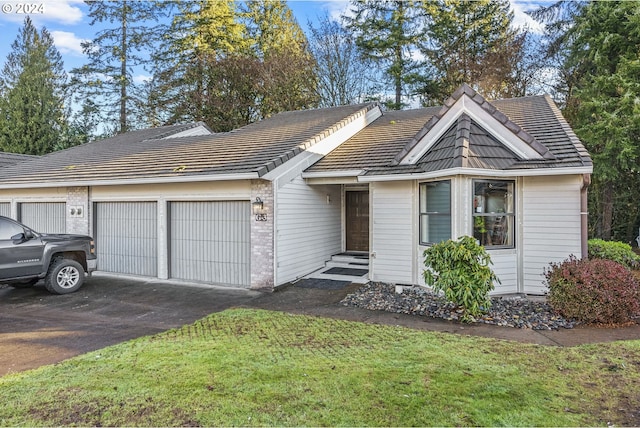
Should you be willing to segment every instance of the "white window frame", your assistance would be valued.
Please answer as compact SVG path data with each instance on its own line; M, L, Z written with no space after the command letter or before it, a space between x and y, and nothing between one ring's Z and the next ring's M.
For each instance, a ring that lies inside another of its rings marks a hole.
M449 235L448 239L452 239L451 235L453 230L452 215L452 189L453 187L451 178L446 180L428 181L419 183L418 194L419 192L418 211L419 235L419 244L423 246L430 246L442 241L447 240L445 239L436 242L432 240L427 236L428 232L423 230L423 217L434 216L443 217L447 216L449 220ZM423 211L423 207L425 206L423 198L423 186L426 186L436 184L442 184L447 182L449 186L449 199L448 210L445 212L433 211L429 211L428 200L426 207L427 209Z
M516 180L488 179L473 179L471 193L472 221L471 228L473 237L477 240L487 249L513 249L516 245L516 235L515 231L516 225ZM489 205L489 201L484 199L485 195L476 195L476 186L481 183L487 184L489 186L494 185L498 188L506 185L508 190L506 195L509 199L503 205L504 209L499 211L491 211ZM480 231L475 229L483 226L484 230ZM486 224L488 219L491 225ZM504 230L506 226L506 233Z

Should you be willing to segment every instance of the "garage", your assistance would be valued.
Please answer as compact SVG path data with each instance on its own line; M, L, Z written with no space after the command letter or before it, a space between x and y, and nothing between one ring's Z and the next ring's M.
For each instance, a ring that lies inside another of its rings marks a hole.
M66 202L29 202L29 203L19 203L19 221L38 232L45 233L66 233Z
M157 254L158 250L157 227L157 202L98 202L94 204L95 230L94 235L98 252L98 270L108 272L157 277L158 265Z
M8 202L4 202L0 203L0 215L3 216L7 217L11 217L11 204Z
M215 284L249 287L251 283L250 212L250 203L246 201L192 201L188 202L170 202L169 221L169 269L171 278Z

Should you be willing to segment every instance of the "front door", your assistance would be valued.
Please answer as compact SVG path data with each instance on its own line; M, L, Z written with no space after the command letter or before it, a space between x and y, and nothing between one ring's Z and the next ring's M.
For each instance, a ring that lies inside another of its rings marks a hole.
M369 191L348 191L345 193L346 211L346 251L369 251Z

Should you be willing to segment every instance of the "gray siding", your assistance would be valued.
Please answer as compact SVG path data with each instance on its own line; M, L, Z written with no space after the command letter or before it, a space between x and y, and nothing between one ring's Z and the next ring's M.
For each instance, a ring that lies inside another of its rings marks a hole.
M307 185L300 176L277 190L277 229L276 233L277 247L277 285L286 283L320 268L333 255L339 253L342 249L341 222L341 187L337 185Z
M370 275L371 280L403 284L411 284L413 280L414 250L418 244L418 237L417 230L414 234L414 211L417 215L417 207L414 208L414 186L412 181L400 181L402 182L372 183L370 189L372 200L372 246L371 251L372 255L370 263L371 268Z
M580 196L581 176L559 176L557 177L528 177L523 180L523 236L522 243L524 271L524 293L541 294L547 290L544 282L544 271L551 262L561 262L572 254L578 257L581 253L580 210Z
M170 207L170 233L169 237L170 247L170 261L169 274L171 278L208 283L249 287L251 279L250 262L251 257L250 244L250 203L246 201L216 201L214 202L171 202Z
M20 203L19 216L20 221L37 232L46 233L66 233L66 203L62 202L41 202L31 203Z
M156 277L157 273L157 207L155 202L100 202L95 204L95 235L98 258L98 270L109 272Z

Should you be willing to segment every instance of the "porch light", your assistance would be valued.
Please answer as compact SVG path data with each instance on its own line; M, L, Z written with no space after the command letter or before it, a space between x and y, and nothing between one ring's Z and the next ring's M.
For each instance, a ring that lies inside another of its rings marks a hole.
M252 210L254 215L257 215L262 213L263 212L264 204L260 197L256 197L256 199L252 204Z

